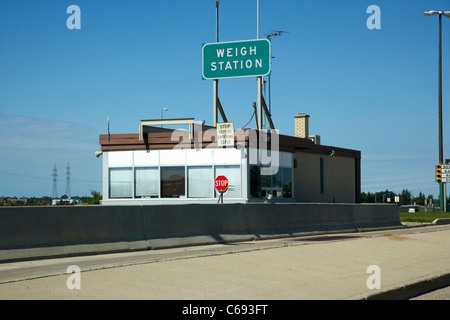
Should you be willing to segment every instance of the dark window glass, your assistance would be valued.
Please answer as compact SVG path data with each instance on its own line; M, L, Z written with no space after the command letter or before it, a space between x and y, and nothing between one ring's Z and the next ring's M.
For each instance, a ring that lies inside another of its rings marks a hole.
M260 175L260 169L258 166L252 165L250 167L250 191L251 197L256 198L262 197L261 196Z
M161 167L161 197L179 197L185 195L185 167Z

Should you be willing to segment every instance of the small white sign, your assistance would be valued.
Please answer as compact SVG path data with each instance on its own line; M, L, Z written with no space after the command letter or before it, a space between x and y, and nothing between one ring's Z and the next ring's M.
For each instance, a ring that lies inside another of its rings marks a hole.
M229 122L227 123L217 123L217 143L219 147L234 146L234 124L233 122Z
M446 164L441 164L441 183L450 183L450 165Z

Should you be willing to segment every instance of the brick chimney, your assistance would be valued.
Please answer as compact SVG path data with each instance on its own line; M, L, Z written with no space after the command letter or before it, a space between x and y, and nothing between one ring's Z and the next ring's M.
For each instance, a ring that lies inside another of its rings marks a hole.
M294 115L295 121L295 137L305 138L309 138L309 115L302 113L298 113L300 114Z

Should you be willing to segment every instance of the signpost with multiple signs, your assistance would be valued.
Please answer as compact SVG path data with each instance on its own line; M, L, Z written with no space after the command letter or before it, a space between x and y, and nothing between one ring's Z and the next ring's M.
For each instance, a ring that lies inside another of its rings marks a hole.
M269 39L258 39L254 40L208 43L203 45L202 50L202 77L207 80L229 78L243 77L264 76L269 75L271 68L271 44Z
M450 183L450 164L445 164L447 165L441 164L437 164L436 167L436 182L443 183Z

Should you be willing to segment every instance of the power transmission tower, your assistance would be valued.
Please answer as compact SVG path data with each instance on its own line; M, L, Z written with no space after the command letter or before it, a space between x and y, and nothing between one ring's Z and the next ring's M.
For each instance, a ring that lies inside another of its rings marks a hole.
M70 175L71 175L70 171L70 167L69 162L66 169L66 188L65 193L68 198L71 198L71 194L70 179Z
M55 163L52 176L53 178L53 186L52 197L53 199L57 199L58 198L57 189L57 175L58 177L56 165Z

